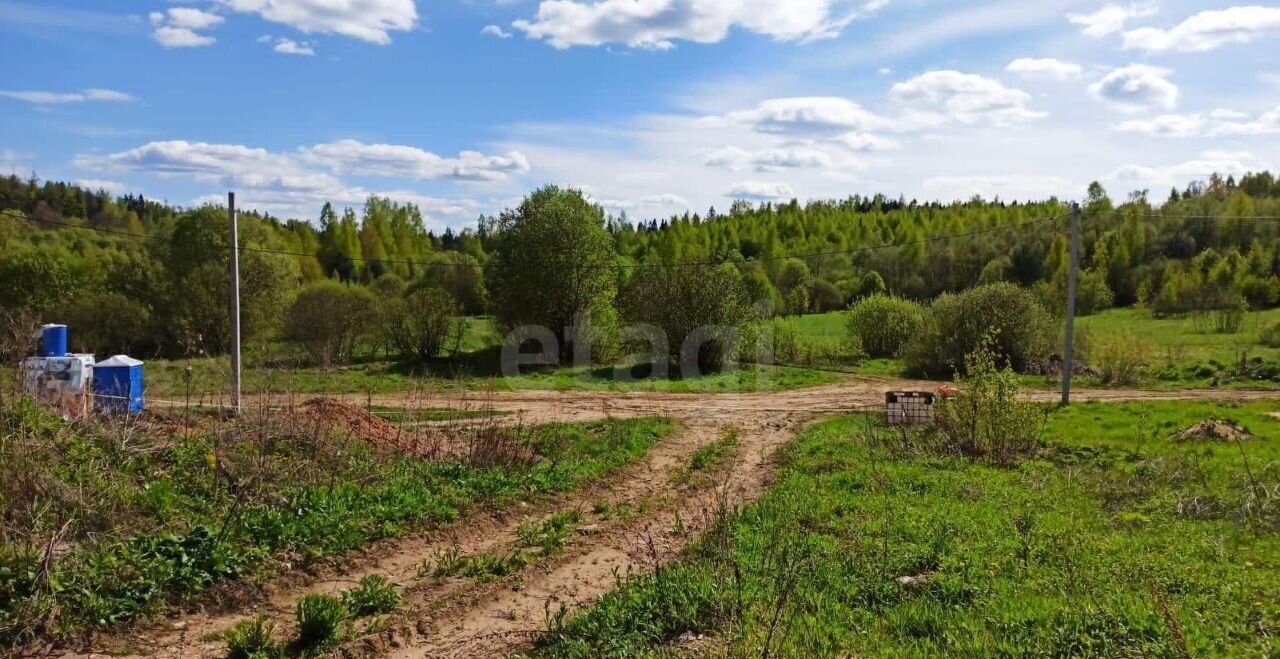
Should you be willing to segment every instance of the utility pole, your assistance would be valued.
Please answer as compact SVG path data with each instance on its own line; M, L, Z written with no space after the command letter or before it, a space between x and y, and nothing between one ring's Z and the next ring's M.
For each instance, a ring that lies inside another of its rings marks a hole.
M233 415L239 415L241 407L241 365L240 320L238 242L238 225L235 204L235 192L228 192L230 264L230 301L229 305L230 325L230 359L231 363L230 404Z
M1077 277L1079 254L1080 208L1079 203L1073 203L1070 223L1068 283L1066 313L1065 342L1063 358L1062 391L1062 405L1069 405L1072 374L1074 362L1074 324L1076 303Z

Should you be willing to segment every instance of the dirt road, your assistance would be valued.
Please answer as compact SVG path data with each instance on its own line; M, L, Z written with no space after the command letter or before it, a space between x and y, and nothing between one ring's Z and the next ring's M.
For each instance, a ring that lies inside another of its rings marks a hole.
M653 448L644 460L581 492L514 511L468 519L442 531L378 543L343 562L308 575L293 575L271 587L254 610L190 615L116 641L131 649L115 656L217 657L225 651L217 635L239 621L262 611L289 632L294 604L303 595L317 592L334 594L369 574L382 574L405 586L403 610L386 629L347 644L347 654L403 658L499 656L528 647L545 624L546 612L588 604L614 587L620 575L647 570L671 559L688 540L702 531L718 509L739 506L758 497L771 480L775 450L813 420L861 409L879 409L888 390L935 390L938 383L893 379L850 378L835 384L804 390L737 394L694 394L532 391L432 395L410 394L341 397L354 404L415 408L484 409L507 413L529 424L658 414L681 420L680 429ZM438 579L421 569L445 553L507 555L516 549L516 527L567 510L581 511L585 519L563 553L533 561L518 572L488 583L470 579ZM674 477L696 450L715 440L732 426L739 436L731 463L714 478L677 485ZM1219 391L1150 392L1113 390L1077 390L1074 400L1278 400L1277 392ZM1057 400L1056 391L1028 394L1037 400Z

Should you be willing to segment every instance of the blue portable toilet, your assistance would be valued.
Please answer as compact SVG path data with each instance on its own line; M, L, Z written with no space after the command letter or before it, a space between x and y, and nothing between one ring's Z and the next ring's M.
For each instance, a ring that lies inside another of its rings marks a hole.
M135 414L143 411L143 362L124 355L118 355L95 365L94 372L95 407L100 412L112 414Z
M42 327L41 338L41 357L65 357L68 353L68 330L66 325L60 324L47 324Z

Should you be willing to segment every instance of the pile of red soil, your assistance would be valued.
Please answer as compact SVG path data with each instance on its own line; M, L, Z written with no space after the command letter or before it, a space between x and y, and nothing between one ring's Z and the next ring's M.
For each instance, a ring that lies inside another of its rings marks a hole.
M414 456L434 459L438 456L437 443L417 434L405 431L393 424L370 413L360 407L343 403L333 399L318 397L307 400L297 408L296 412L301 421L315 425L326 430L340 432L369 443L379 448Z

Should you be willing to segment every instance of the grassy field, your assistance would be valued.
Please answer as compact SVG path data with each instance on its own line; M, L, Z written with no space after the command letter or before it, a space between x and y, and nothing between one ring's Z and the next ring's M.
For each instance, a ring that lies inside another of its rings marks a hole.
M1021 656L1273 656L1280 631L1280 461L1280 425L1274 405L1217 406L1198 402L1114 405L1086 404L1053 411L1046 429L1047 447L1037 457L1009 467L907 450L896 434L874 430L866 417L849 417L825 422L804 433L785 450L785 468L763 498L709 532L676 564L651 575L620 577L618 589L574 618L553 615L533 657L647 656L801 656L824 657ZM1169 439L1180 427L1211 417L1234 418L1257 436L1247 442L1174 442Z
M287 415L227 422L205 414L188 427L178 419L155 419L127 425L106 422L69 425L24 399L8 397L0 409L0 500L4 522L0 543L0 649L35 637L49 640L150 615L212 589L256 581L380 539L445 524L478 509L494 509L579 487L639 458L674 427L672 421L660 418L500 429L495 426L449 431L461 447L488 431L500 440L476 439L476 445L503 449L467 452L468 458L426 460L409 457Z
M1128 308L1108 310L1098 314L1079 318L1077 324L1079 353L1092 363L1105 359L1103 351L1108 343L1125 340L1138 347L1138 354L1130 355L1142 362L1141 372L1136 384L1144 388L1171 389L1194 387L1255 388L1280 388L1280 349L1263 346L1259 340L1260 329L1280 322L1280 308L1248 313L1239 332L1226 334L1205 331L1194 318L1154 318L1146 311ZM843 311L783 319L782 323L794 329L803 344L813 346L833 345L846 335ZM859 375L905 376L905 365L900 359L868 359L842 369ZM1056 386L1057 378L1030 377L1023 379L1028 386ZM1096 377L1079 377L1080 386L1107 386ZM1243 360L1246 369L1239 368Z
M866 359L856 362L846 354L847 331L843 311L778 319L775 323L792 331L806 364L790 364L765 371L749 364L736 371L689 379L677 377L636 382L619 379L620 369L599 366L540 370L509 378L500 377L499 359L500 336L488 317L467 318L461 353L453 358L435 360L427 365L406 365L371 355L356 363L326 369L306 365L288 346L274 345L246 353L243 387L245 392L371 394L458 387L475 390L552 389L561 390L720 392L789 389L826 384L838 379L838 372L871 376L904 377L906 368L900 359ZM1079 319L1079 354L1092 363L1101 361L1105 347L1122 340L1132 346L1127 357L1141 361L1136 380L1123 385L1154 389L1205 388L1280 388L1280 348L1269 348L1258 343L1259 328L1280 322L1280 309L1248 314L1240 333L1219 334L1202 331L1192 318L1157 319L1136 309L1115 309ZM230 363L226 357L147 362L147 396L184 403L190 390L192 402L224 398ZM1057 377L1027 376L1023 380L1028 387L1058 387ZM1092 375L1077 376L1078 387L1112 386Z

